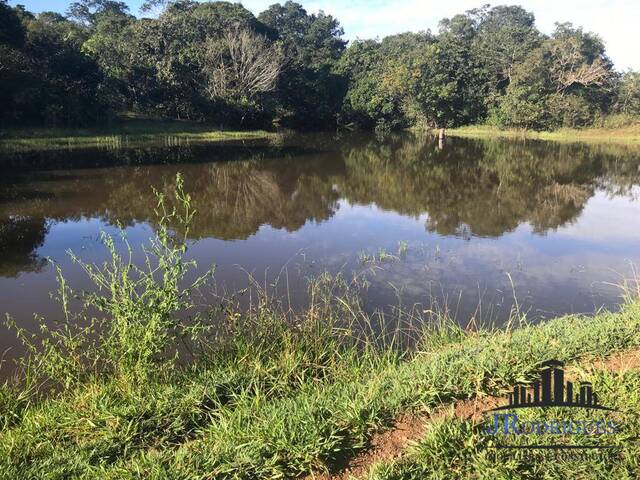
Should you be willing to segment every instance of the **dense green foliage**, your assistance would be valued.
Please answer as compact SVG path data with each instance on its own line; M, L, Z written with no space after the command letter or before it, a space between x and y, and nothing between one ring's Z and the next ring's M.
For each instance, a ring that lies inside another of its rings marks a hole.
M52 13L30 14L19 7L11 8L2 0L0 4L0 22L7 25L0 39L0 83L3 96L0 119L5 124L40 121L55 125L62 124L93 123L110 113L125 110L171 118L205 120L226 126L268 125L278 121L302 127L332 126L342 101L344 80L332 72L346 44L337 20L326 14L309 14L299 5L291 2L270 7L257 18L241 5L227 2L200 3L191 1L169 2L157 18L134 18L124 3L107 0L82 0L71 5L66 17Z
M256 17L239 3L153 0L145 5L161 12L153 18L137 18L129 13L126 3L113 0L80 0L69 5L66 16L46 11L35 16L20 6L12 8L0 0L0 124L37 123L72 125L102 122L125 110L161 117L206 121L229 128L280 125L296 128L318 129L339 126L387 130L412 126L449 127L485 122L504 127L547 129L590 126L612 113L640 114L640 86L637 72L617 73L607 55L601 38L568 24L558 24L550 37L536 30L533 14L518 6L482 7L441 21L438 33L425 32L394 35L380 40L355 40L348 47L337 19L322 12L311 14L294 1L273 5Z

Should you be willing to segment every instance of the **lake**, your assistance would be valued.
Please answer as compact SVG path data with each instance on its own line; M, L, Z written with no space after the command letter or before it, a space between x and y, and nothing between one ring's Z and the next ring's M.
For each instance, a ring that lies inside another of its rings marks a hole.
M231 292L247 287L249 274L296 307L305 304L305 279L324 271L365 275L368 285L362 299L369 311L397 305L446 308L464 325L473 317L486 322L501 323L516 305L534 321L570 312L591 313L603 307L614 309L621 303L620 283L634 277L633 265L640 261L640 146L565 144L528 140L483 140L450 138L441 150L435 138L426 134L403 133L382 138L366 135L291 135L267 142L203 144L169 138L152 145L132 146L120 141L93 149L24 150L0 153L0 311L9 313L24 325L31 325L34 312L55 320L60 310L48 294L56 288L55 273L47 258L59 265L72 286L81 288L87 284L81 270L69 260L68 249L90 263L104 260L107 255L98 238L101 229L115 234L121 224L135 250L153 233L155 198L151 187L170 192L180 171L198 212L191 233L191 255L203 267L216 264L216 289ZM0 350L16 346L14 335L2 330Z

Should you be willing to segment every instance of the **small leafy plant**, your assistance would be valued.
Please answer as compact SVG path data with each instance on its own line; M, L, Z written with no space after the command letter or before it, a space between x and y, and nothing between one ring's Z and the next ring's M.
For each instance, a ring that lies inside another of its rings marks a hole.
M193 281L186 282L187 275L197 268L196 262L185 258L188 248L188 234L195 212L192 208L190 195L185 193L182 176L178 174L175 180L175 190L172 200L155 190L157 227L154 235L143 249L144 262L134 263L132 249L121 229L121 239L125 246L125 254L119 253L115 239L104 231L99 235L109 254L109 259L100 265L86 263L70 251L72 261L80 266L90 281L93 289L76 293L67 283L60 268L56 266L58 285L58 300L62 308L62 320L53 324L37 316L40 332L28 332L9 319L30 353L24 361L28 378L52 381L67 387L89 374L107 372L136 381L150 373L174 364L178 354L177 345L186 340L195 339L210 328L207 317L196 310L194 293L205 285L214 272L213 266ZM82 308L72 308L71 303L80 302Z

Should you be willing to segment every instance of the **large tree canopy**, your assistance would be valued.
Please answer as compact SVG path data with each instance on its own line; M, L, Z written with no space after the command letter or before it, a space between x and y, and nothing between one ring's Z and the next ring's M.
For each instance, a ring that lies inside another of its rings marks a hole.
M287 59L279 84L278 97L281 107L281 117L287 125L316 128L333 124L344 94L342 79L334 73L334 69L346 45L341 38L343 31L336 19L321 12L317 14L308 14L302 5L288 1L283 5L275 4L259 15L258 20L277 32L278 41L282 44Z
M552 37L544 40L540 47L534 50L515 68L512 80L496 114L500 123L511 126L540 129L550 129L562 126L585 126L591 123L595 117L610 110L615 96L614 87L616 76L611 63L605 53L604 45L598 37L575 28L569 24L558 24Z

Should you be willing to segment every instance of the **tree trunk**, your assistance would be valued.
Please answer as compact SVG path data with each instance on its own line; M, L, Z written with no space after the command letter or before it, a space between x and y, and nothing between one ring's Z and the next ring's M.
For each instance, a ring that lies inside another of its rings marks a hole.
M444 148L445 142L445 128L440 128L438 134L438 149L442 150Z

